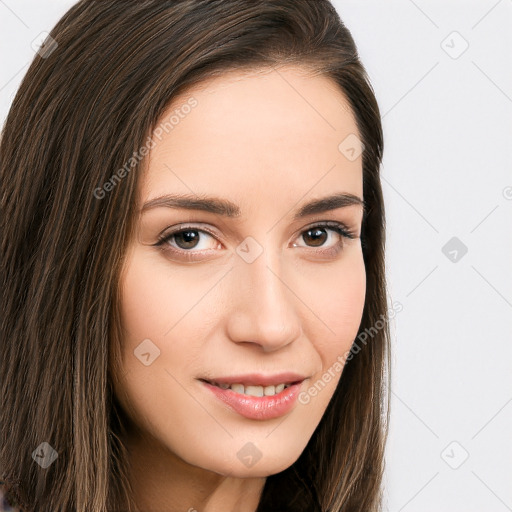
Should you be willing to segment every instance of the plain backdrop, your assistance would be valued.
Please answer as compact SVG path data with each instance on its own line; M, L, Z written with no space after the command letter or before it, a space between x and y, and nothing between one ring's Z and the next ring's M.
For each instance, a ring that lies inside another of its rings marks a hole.
M390 301L399 301L403 308L391 323L393 338L392 408L385 481L385 510L391 512L512 512L512 72L512 0L449 1L443 0L335 0L335 6L356 40L360 55L372 81L381 110L385 134L385 155L381 173L387 214L387 260ZM2 125L20 81L34 56L33 41L52 28L74 0L0 0L0 114Z

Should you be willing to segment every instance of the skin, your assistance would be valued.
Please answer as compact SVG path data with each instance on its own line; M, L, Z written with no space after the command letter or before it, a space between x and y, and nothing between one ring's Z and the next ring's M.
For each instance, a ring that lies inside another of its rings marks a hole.
M123 340L123 368L115 383L115 394L131 421L127 442L131 460L131 483L138 506L145 511L255 512L266 477L290 467L303 451L323 415L342 373L332 369L335 360L350 348L359 328L365 300L366 277L360 239L363 210L360 205L351 205L293 220L293 214L306 202L342 191L363 198L361 156L351 162L337 147L350 134L358 134L356 123L342 92L326 77L309 75L306 69L287 66L274 70L232 71L194 87L173 101L163 119L193 96L199 103L151 149L140 185L138 206L165 193L212 195L237 203L242 215L234 218L196 210L157 207L140 214L136 234L130 244L121 276ZM197 379L207 376L226 376L256 372L268 375L291 370L307 376L300 389L308 390L330 367L334 377L306 404L297 402L289 414L272 420L246 419L221 402ZM200 231L198 246L187 249L182 239L169 239L165 245L157 248L158 236L182 229L184 223L193 223L191 230L209 228L215 236ZM326 221L344 223L356 235L354 239L345 238L325 227L319 242L306 234L309 228ZM134 356L134 350L148 338L161 353L148 367ZM235 250L250 235L264 251L251 263L246 262ZM250 441L261 453L260 460L249 468L236 453ZM197 258L190 263L172 251L195 252ZM341 247L337 254L323 255L320 250Z

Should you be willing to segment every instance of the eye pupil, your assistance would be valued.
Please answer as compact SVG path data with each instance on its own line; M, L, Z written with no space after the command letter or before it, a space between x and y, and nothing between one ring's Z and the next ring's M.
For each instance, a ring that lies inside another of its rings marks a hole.
M313 246L321 246L325 242L327 235L325 229L319 228L313 228L306 231L304 237L305 241L307 242L306 238L312 238L313 240Z
M193 248L197 245L199 238L198 231L190 230L185 230L187 231L182 231L174 235L176 243L180 248L187 249Z

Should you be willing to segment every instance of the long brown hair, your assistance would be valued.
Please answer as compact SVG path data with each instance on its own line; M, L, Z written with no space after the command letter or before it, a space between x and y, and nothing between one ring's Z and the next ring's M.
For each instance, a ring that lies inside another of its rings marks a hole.
M2 270L1 276L0 425L0 480L6 481L10 495L28 511L136 511L128 481L127 454L122 441L124 418L112 391L112 369L120 364L119 275L128 241L133 233L140 162L132 160L131 167L119 171L139 150L172 99L192 85L232 69L268 68L289 64L306 67L335 81L350 102L363 143L363 192L367 209L363 218L362 241L367 280L366 301L359 333L371 328L388 313L384 261L384 211L379 172L384 145L378 105L351 35L328 0L187 0L103 1L81 0L66 13L50 33L57 44L51 43L34 59L16 95L3 129L0 150ZM380 508L384 450L389 410L389 332L386 324L346 362L338 387L320 423L299 459L287 470L267 478L258 511L376 511ZM52 447L58 456L45 470L32 457L43 442L47 454ZM106 190L105 183L122 174L122 178Z

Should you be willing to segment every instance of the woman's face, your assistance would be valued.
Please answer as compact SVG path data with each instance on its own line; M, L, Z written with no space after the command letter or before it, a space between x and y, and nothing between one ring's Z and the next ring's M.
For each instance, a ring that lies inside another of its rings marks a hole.
M137 233L129 247L122 273L123 370L115 394L133 422L159 448L154 455L226 475L243 477L272 475L290 466L301 454L326 410L341 375L343 358L357 334L365 299L365 267L359 238L363 213L362 165L357 127L343 94L328 78L307 76L303 70L284 66L278 71L231 72L187 91L174 100L155 131L139 196L141 202ZM321 203L315 202L337 195L342 197Z

